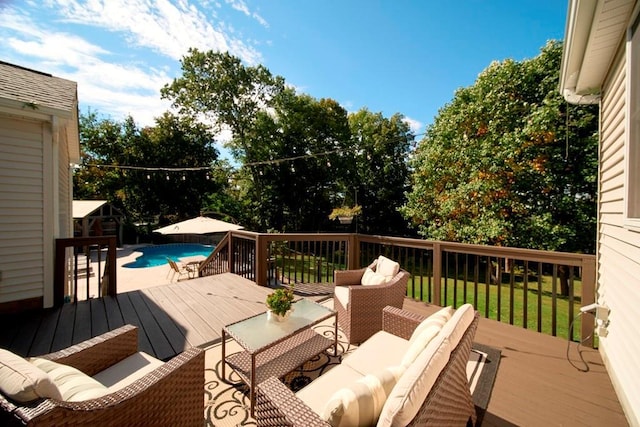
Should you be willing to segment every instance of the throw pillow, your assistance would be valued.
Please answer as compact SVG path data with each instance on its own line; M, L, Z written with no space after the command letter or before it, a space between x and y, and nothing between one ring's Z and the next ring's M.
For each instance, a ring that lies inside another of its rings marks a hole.
M375 425L385 404L387 397L404 371L402 367L396 366L387 368L374 374L368 374L356 381L352 384L337 391L329 398L321 415L324 420L334 427L345 426L370 426Z
M36 367L47 373L60 392L63 400L76 402L101 397L109 393L108 389L96 380L73 367L48 360L39 358L32 358L28 360Z
M23 358L7 350L0 349L0 390L6 396L17 402L23 403L35 400L39 398L50 398L62 400L61 394L48 375L42 370L36 367Z
M388 281L387 277L386 277L375 272L371 269L367 268L364 273L361 280L361 285L365 286L372 285L378 285L386 283Z
M384 276L391 277L395 276L399 272L400 268L399 263L392 260L381 255L378 258L376 266L376 273Z

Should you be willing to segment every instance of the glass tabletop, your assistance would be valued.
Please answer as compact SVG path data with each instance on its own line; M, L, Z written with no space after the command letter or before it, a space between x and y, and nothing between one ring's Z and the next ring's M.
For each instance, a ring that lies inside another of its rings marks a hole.
M292 306L294 310L286 321L282 322L278 322L274 320L268 320L266 311L263 313L229 325L224 328L232 337L242 342L246 350L252 353L268 345L287 337L300 330L328 318L335 313L334 311L324 306L304 298L294 302Z

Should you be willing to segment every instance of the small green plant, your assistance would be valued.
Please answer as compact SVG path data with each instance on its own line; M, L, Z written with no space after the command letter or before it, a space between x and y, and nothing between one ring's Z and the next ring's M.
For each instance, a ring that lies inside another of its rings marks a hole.
M334 208L330 214L328 218L332 220L341 217L353 217L361 214L363 208L359 205L356 205L352 207L345 206Z
M266 304L271 311L277 315L284 316L291 308L294 297L293 285L288 288L278 288L272 293L268 295L266 300Z

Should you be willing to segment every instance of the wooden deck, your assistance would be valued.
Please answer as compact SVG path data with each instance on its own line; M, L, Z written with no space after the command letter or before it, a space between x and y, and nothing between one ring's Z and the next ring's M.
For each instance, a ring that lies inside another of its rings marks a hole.
M264 311L266 297L272 290L234 274L227 273L122 293L116 296L81 301L76 304L65 304L62 308L45 310L40 312L1 318L2 325L16 325L0 329L0 347L9 349L23 356L41 355L62 349L126 324L136 325L139 329L139 349L160 359L167 360L191 346L203 347L220 340L222 326ZM314 299L326 298L327 294L307 295L302 288L304 296Z
M232 274L222 274L124 293L117 296L65 305L62 309L50 310L32 314L1 318L0 347L10 349L21 355L35 355L57 350L128 323L139 326L140 349L163 359L169 358L190 346L205 346L220 339L221 328L226 324L263 311L265 297L271 290ZM482 318L474 341L498 348L502 351L500 366L483 426L535 426L539 425L622 426L628 425L598 351L580 347L585 366L579 356L576 343L571 343L567 360L567 341ZM435 311L436 307L406 299L405 309L426 314ZM313 298L320 299L323 294L300 288Z
M567 340L542 334L481 317L474 341L502 350L500 365L482 426L628 426L627 422L601 358L597 350L579 347L585 362L581 360L576 343L572 342L569 347L569 359L567 359ZM404 309L426 314L436 311L437 307L406 299Z

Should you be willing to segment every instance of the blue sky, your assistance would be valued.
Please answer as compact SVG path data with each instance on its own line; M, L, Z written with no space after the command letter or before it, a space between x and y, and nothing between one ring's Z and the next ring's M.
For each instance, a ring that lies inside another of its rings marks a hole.
M565 0L250 0L34 0L0 0L0 59L77 81L81 113L89 108L119 121L130 113L139 125L152 125L154 118L169 108L168 103L160 99L159 88L181 74L179 60L191 46L207 50L228 51L250 65L261 63L302 92L317 98L333 98L350 112L365 107L388 117L397 112L405 116L416 133L422 133L441 107L453 99L455 89L473 84L478 74L494 60L533 58L548 39L563 39L567 5Z

